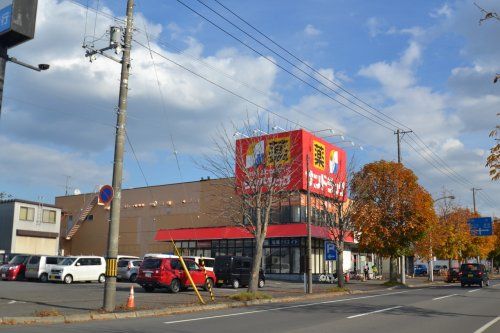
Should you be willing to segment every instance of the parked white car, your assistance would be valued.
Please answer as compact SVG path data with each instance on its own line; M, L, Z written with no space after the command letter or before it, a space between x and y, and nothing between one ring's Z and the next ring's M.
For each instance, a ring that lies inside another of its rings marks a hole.
M60 256L33 255L30 257L26 266L25 275L26 279L36 279L42 282L48 282L48 276L53 266L60 264L66 257Z
M201 265L201 259L203 258L205 269L208 271L214 271L215 258L208 257L192 256L183 256L184 259L191 259L195 261L200 267Z
M59 265L52 267L49 276L49 281L62 282L69 284L75 281L97 281L100 283L105 283L105 275L106 265L104 257L92 256L76 256L74 257L68 257L62 261Z

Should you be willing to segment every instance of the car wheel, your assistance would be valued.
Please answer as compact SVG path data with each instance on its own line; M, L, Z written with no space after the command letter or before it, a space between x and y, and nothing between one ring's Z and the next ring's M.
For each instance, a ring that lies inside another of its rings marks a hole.
M218 288L220 288L224 285L221 283L217 283L216 286Z
M73 278L72 275L68 274L64 277L63 282L66 284L71 284L73 282Z
M180 281L177 279L173 279L170 284L169 289L171 293L178 293L180 289Z
M103 274L101 274L98 279L99 284L100 283L104 283L106 278L105 279L105 275Z
M135 283L137 279L137 274L132 274L129 279L130 282Z
M263 288L265 285L265 281L263 279L259 279L258 283L258 287L261 288Z
M39 281L43 283L44 283L48 281L48 275L45 273L44 273L40 276Z
M143 286L144 291L149 293L154 291L155 288L152 286Z
M15 280L20 281L25 279L25 273L23 272L19 274L18 274L15 279Z
M207 278L207 279L203 287L205 291L211 291L209 290L213 289L214 282L213 281L211 278Z
M234 279L232 282L232 285L233 289L238 289L240 285L240 283L238 279Z

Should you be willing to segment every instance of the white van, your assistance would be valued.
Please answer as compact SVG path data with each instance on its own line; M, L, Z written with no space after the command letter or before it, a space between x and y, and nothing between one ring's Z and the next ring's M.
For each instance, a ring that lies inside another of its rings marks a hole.
M92 256L76 256L65 258L60 264L53 267L52 268L49 275L49 281L62 282L69 284L75 281L97 281L100 283L105 283L105 275L106 265L104 257Z
M26 279L36 279L42 282L47 282L49 273L53 266L60 264L66 257L60 256L33 255L30 257L26 266L25 275Z
M200 267L201 265L201 259L203 258L205 269L208 271L214 271L215 258L208 257L192 256L183 256L184 259L189 259L194 260Z

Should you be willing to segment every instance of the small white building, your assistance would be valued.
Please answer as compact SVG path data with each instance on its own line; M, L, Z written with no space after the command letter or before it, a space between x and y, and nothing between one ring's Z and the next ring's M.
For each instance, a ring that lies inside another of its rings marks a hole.
M53 205L37 202L15 199L0 201L0 253L8 254L13 253L36 254L57 255L59 251L59 242L61 213L61 209Z

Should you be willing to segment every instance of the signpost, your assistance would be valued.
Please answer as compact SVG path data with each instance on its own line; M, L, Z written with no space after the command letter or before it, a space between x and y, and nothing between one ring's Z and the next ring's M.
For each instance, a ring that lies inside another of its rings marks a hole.
M479 218L473 218L468 220L471 235L478 236L491 236L493 232L492 227L493 226L492 219L491 217L481 217Z
M324 245L325 247L324 251L325 255L325 260L328 261L337 260L337 251L334 243L329 241L325 241Z
M39 0L0 0L0 115L1 113L2 99L4 86L6 63L8 61L15 63L24 67L38 71L47 70L50 66L46 64L40 64L36 67L9 56L8 51L9 49L34 38L35 30L37 6Z
M102 186L99 192L98 199L98 204L107 206L112 200L114 195L114 191L112 186L108 185L103 185L105 186Z

